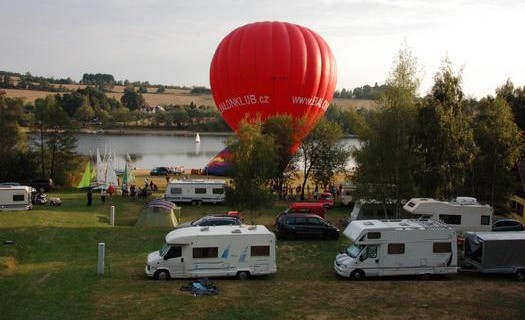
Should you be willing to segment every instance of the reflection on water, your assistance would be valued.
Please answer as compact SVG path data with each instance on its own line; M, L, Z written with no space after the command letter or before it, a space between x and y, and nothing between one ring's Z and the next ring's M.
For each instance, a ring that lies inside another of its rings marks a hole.
M186 168L204 168L211 158L224 148L227 137L209 136L201 135L201 143L195 143L195 136L166 136L144 135L126 135L84 134L77 134L77 153L95 158L97 147L102 155L111 149L111 153L115 155L116 163L116 168L123 168L127 153L133 159L135 168L152 168L158 166L183 166ZM357 139L345 139L341 142L349 146L358 146ZM354 161L349 161L350 167Z

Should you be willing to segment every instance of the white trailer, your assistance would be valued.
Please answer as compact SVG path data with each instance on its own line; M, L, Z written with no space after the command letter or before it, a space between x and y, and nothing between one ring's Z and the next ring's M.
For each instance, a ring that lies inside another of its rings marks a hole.
M0 211L21 210L28 210L32 209L31 195L32 191L32 187L26 186L6 186L4 187L0 187Z
M479 231L490 231L493 220L493 210L491 206L480 204L475 198L469 197L457 197L452 201L440 201L429 198L411 198L402 208L414 218L428 218L442 221L453 227L460 234L470 231L474 232Z
M277 271L276 264L275 235L262 225L243 225L239 226L224 226L192 227L173 230L166 235L166 244L158 251L150 253L147 258L146 275L158 279L181 278L210 277L236 276L240 279L246 279L251 276L271 274Z
M225 198L225 188L226 184L225 181L219 180L194 180L188 179L186 180L174 180L167 184L165 195L165 200L177 203L190 203L194 205L199 205L203 203L211 203L215 204L224 202Z
M350 222L343 234L354 243L344 251L337 255L334 262L334 269L341 276L357 280L361 280L369 276L420 275L427 277L434 274L448 274L457 272L457 244L456 233L453 228L439 221L433 220L359 220Z

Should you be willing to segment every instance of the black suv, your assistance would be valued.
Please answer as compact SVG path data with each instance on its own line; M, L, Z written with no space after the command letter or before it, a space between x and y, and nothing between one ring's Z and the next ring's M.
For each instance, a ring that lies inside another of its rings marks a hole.
M151 177L152 176L156 176L169 175L170 173L170 172L169 168L165 167L155 167L157 168L153 168L150 172Z
M180 224L174 228L176 229L197 226L212 226L233 225L241 225L241 221L238 217L234 216L218 215L217 216L211 215L207 215L197 220L187 223Z
M313 214L291 213L279 217L276 224L278 237L281 238L293 239L300 238L312 238L335 239L339 239L339 230L327 221L317 215Z
M40 178L38 179L33 179L27 182L27 185L32 187L36 189L37 191L41 191L42 190L46 192L51 190L54 188L54 184L52 179L50 178Z

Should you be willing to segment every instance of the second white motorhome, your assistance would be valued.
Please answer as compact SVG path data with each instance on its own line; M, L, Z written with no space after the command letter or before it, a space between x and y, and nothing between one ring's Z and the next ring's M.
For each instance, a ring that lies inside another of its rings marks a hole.
M32 209L31 195L33 188L28 186L7 186L5 187L0 187L0 211L21 210L28 210Z
M457 197L452 201L440 201L429 198L411 198L402 208L415 218L428 218L442 221L451 226L460 234L467 232L490 231L492 226L493 218L493 210L491 206L480 204L475 198L469 197Z
M370 276L419 275L427 277L434 274L448 274L457 272L457 242L456 233L453 228L439 221L433 220L359 220L350 222L343 234L351 240L353 244L344 251L337 255L334 262L334 269L341 276L357 280L361 280Z
M262 225L227 226L191 227L173 230L166 235L166 244L158 251L150 253L147 258L146 275L158 279L236 276L240 279L245 279L254 275L265 275L277 272L275 244L276 245L275 235Z
M221 203L225 201L225 181L219 180L194 180L189 179L185 180L175 180L168 183L164 198L168 201L180 203L189 203L196 205L203 203Z

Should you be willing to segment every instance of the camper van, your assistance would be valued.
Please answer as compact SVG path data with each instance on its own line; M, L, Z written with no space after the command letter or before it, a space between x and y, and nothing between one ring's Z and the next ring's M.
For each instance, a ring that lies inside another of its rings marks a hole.
M490 231L493 223L493 209L488 205L483 205L478 202L476 198L468 197L457 197L452 201L440 201L429 198L414 198L409 200L402 208L415 218L429 218L442 221L453 227L460 234L469 231Z
M0 211L21 210L28 210L32 209L31 194L33 188L28 186L2 186L0 189Z
M517 280L525 281L525 232L521 231L516 231L512 232L469 232L465 233L465 238L464 259L466 267L473 269L481 273L494 274L514 274ZM462 269L461 271L467 271Z
M341 196L341 204L344 206L349 206L353 204L354 203L353 194L355 190L355 186L351 183L346 183L342 185Z
M374 200L361 200L356 201L350 215L350 217L347 222L350 222L356 220L393 219L398 218L402 218L402 212L400 212L400 216L396 216L396 203L393 201L388 201L384 203L380 201Z
M219 277L228 276L235 276L241 279L246 279L251 276L271 274L276 272L276 266L275 235L262 225L233 225L231 226L219 226L191 227L173 230L166 235L166 244L158 251L150 253L147 258L147 263L145 271L147 276L163 280L171 278Z
M457 272L457 246L456 233L453 228L439 221L433 220L364 220L352 221L346 228L343 234L351 240L353 244L345 250L337 255L334 262L334 269L340 276L357 280L361 280L370 276L419 275L426 277L436 274L448 274Z
M189 180L175 180L169 183L166 188L165 200L177 203L190 203L194 205L199 205L203 203L211 203L215 204L224 202L225 198L225 181L219 180Z

